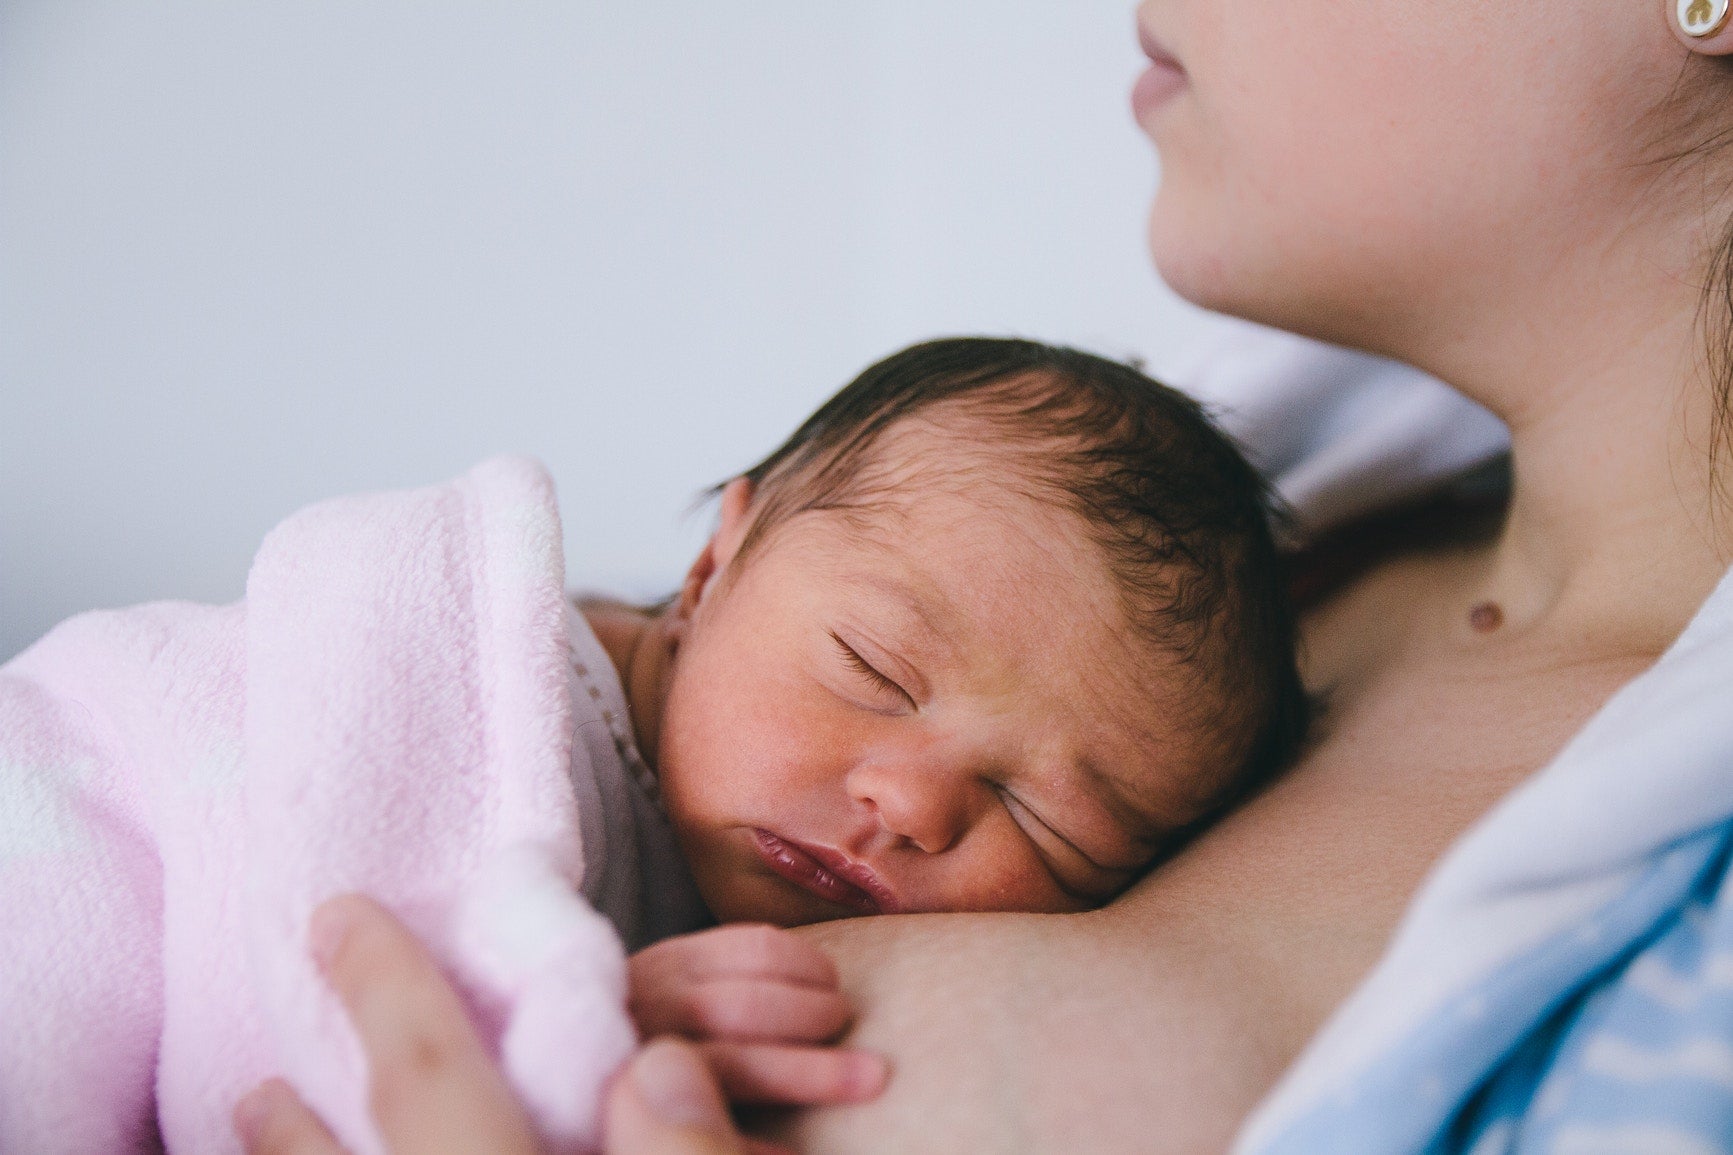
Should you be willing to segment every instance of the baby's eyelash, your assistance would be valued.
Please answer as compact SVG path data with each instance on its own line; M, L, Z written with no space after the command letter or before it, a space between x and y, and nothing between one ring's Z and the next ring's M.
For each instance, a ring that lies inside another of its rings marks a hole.
M999 784L996 789L1006 807L1022 811L1096 871L1106 871L1035 810L1005 786ZM1079 889L1071 883L1045 853L1039 854L1049 873L1062 892L1081 901L1100 902L1104 895L1085 889Z
M849 645L833 631L830 636L848 666L881 688L903 697L908 697L902 687L867 662L854 648Z
M1071 844L1032 809L1003 785L994 785L1002 804L1013 813L1013 820L1022 828L1024 823L1015 817L1017 812L1028 815L1030 820L1038 824L1052 836L1070 848ZM1037 854L1051 878L1062 892L1074 898L1086 898L1072 886L1046 851L1042 849L1038 840L1024 828L1026 837L1035 845Z

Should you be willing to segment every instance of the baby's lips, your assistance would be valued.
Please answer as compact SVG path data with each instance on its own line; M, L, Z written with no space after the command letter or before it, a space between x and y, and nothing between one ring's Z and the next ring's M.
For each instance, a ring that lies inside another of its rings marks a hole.
M869 896L879 914L897 913L903 906L894 892L870 867L852 860L839 852L823 847L805 848L830 872Z
M899 908L895 895L868 867L853 862L837 851L784 838L765 829L754 829L754 843L761 857L774 872L824 900L866 914L888 913Z

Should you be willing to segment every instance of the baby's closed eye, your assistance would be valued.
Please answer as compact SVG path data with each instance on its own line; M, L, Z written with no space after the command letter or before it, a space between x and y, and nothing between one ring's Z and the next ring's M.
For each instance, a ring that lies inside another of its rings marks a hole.
M1036 849L1060 889L1070 897L1091 905L1098 904L1112 898L1135 878L1147 859L1126 865L1106 864L1084 850L1070 837L1063 833L1058 821L1047 818L1038 807L1026 801L1011 789L1000 786L997 792L1014 820ZM1135 840L1128 835L1122 839L1129 844Z
M870 662L854 647L833 631L830 635L845 665L860 677L872 692L898 701L899 705L915 708L916 704L911 694L901 685Z

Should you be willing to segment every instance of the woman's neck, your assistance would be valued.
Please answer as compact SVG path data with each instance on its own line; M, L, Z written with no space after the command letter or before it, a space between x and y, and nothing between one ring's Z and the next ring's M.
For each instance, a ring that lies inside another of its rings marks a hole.
M1550 294L1539 309L1505 309L1493 324L1460 326L1477 340L1439 343L1425 366L1498 414L1511 426L1514 484L1507 524L1486 555L1472 599L1496 604L1512 628L1546 624L1573 636L1633 652L1658 654L1678 634L1733 559L1733 509L1717 499L1708 459L1714 424L1714 388L1703 368L1694 281L1642 264L1625 277L1610 276L1604 262L1596 270L1560 271L1556 282L1580 287Z

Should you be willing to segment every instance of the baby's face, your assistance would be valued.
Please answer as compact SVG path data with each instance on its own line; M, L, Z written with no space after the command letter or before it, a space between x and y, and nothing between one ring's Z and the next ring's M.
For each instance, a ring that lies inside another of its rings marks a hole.
M790 925L860 914L903 911L1073 911L1099 905L1125 885L1171 831L1195 815L1199 745L1182 724L1183 682L1177 662L1132 641L1105 565L1075 519L1027 498L964 486L905 499L866 520L826 511L798 515L757 546L734 572L707 582L684 627L670 673L658 733L658 767L667 808L704 897L718 918ZM738 535L724 520L715 560L728 567Z

